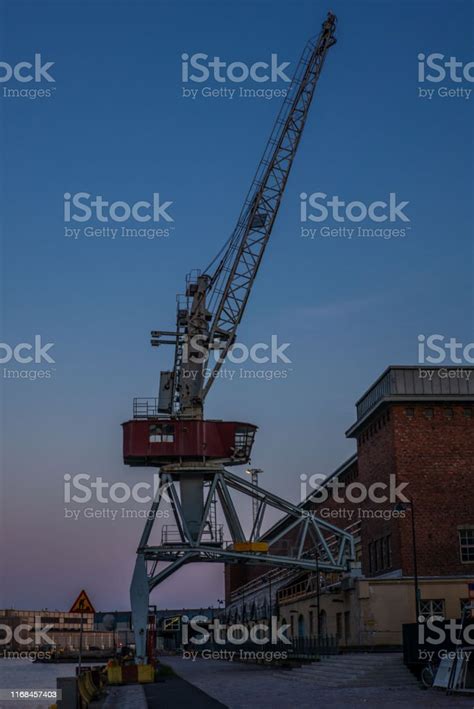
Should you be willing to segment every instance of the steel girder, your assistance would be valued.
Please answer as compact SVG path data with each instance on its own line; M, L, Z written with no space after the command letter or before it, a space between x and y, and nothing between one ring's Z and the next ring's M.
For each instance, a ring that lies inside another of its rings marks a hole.
M177 487L180 475L187 470L170 469L161 473L159 486L140 540L131 588L131 601L138 662L146 662L146 634L149 592L180 568L189 563L240 563L314 571L316 561L321 572L344 571L349 561L355 558L353 536L324 520L318 519L312 511L296 505L223 469L219 470L207 468L201 471L210 481L198 532L193 534L183 511ZM177 526L179 541L157 545L148 544L160 505L164 500L169 504ZM205 529L209 526L209 515L212 502L216 494L221 504L221 508L232 539L228 546L217 540L209 542L203 538ZM258 501L258 513L248 539L245 535L231 494L232 490ZM293 554L271 553L271 547L294 529L297 543ZM284 514L283 519L265 534L259 533L267 509L278 510ZM236 542L267 542L270 552L237 551L234 547ZM168 564L158 571L159 563Z

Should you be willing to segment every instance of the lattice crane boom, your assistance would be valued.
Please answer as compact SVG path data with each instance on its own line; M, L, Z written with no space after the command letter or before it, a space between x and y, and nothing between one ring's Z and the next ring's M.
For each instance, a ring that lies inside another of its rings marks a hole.
M237 224L226 251L211 277L208 298L208 308L214 314L209 334L210 347L215 347L222 342L221 355L215 366L219 368L234 341L237 328L241 320L280 206L283 194L302 134L317 82L329 48L336 42L334 35L337 17L329 13L318 38L308 42L299 63L287 96L284 100L245 202ZM204 387L203 399L208 392L215 378L211 376Z
M243 315L278 212L281 201L302 134L318 80L329 49L335 42L336 16L329 12L319 35L306 44L287 95L282 105L234 230L221 252L205 270L204 274L197 273L188 278L184 302L178 301L176 332L152 331L152 345L175 344L174 369L161 375L159 411L180 418L202 419L204 401L229 350L235 342L236 332Z

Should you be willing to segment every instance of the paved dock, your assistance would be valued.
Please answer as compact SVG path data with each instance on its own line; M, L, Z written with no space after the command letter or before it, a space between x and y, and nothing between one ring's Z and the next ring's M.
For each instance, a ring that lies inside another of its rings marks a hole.
M105 700L96 703L100 709L147 709L147 703L144 690L143 685L131 685L127 686L116 686L108 687L107 694Z
M151 709L189 709L227 709L226 705L211 696L199 688L178 676L173 677L167 677L165 681L151 685L145 685L144 690L148 708Z
M218 660L184 660L179 656L162 657L162 662L173 668L177 675L184 679L230 709L272 709L276 706L280 709L314 709L318 707L331 707L331 709L367 709L367 707L381 707L392 709L415 709L419 708L434 709L473 709L473 698L459 695L447 696L440 690L422 690L418 686L404 687L363 687L349 688L312 686L311 681L305 681L293 671ZM190 695L188 706L195 709L194 695ZM177 706L164 701L161 707ZM157 697L161 685L157 685Z
M170 676L162 681L153 684L114 686L108 688L106 698L90 705L101 709L215 709L227 709L226 705L205 693L204 691L178 676Z

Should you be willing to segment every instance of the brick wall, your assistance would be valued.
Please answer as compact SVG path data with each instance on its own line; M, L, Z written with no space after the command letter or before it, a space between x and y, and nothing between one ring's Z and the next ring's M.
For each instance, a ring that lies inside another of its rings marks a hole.
M471 570L474 577L474 564L461 564L459 549L458 525L474 523L474 407L461 405L437 406L416 405L411 407L401 406L393 407L393 421L397 475L398 479L409 483L408 489L415 505L415 514L418 564L420 575L466 574ZM401 544L403 549L402 566L404 574L413 574L413 560L410 525L405 521L400 523Z
M393 408L387 408L373 419L358 435L358 461L359 481L368 487L381 482L389 486L391 475L396 476L396 463ZM391 555L390 569L401 569L401 541L398 521L394 519L394 504L389 500L385 503L379 503L368 499L360 506L361 526L362 570L365 576L377 575L369 561L369 545L390 535ZM383 491L376 490L377 496L381 495ZM379 573L386 573L388 569L382 569Z
M461 564L459 549L458 525L474 523L474 410L472 406L454 404L446 405L408 403L392 405L358 432L358 450L359 480L367 484L378 480L388 482L390 474L395 474L397 483L409 483L403 492L415 504L418 574L431 576L468 573L471 567L474 576L474 564ZM394 569L401 568L404 575L413 575L411 513L409 506L403 518L389 520L367 520L362 522L363 572L369 574L368 544L376 539L391 533L392 565Z

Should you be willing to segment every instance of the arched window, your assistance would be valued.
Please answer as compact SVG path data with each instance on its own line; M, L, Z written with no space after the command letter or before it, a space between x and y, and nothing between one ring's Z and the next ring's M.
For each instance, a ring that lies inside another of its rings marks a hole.
M305 633L305 623L303 614L298 615L298 637L304 637Z

